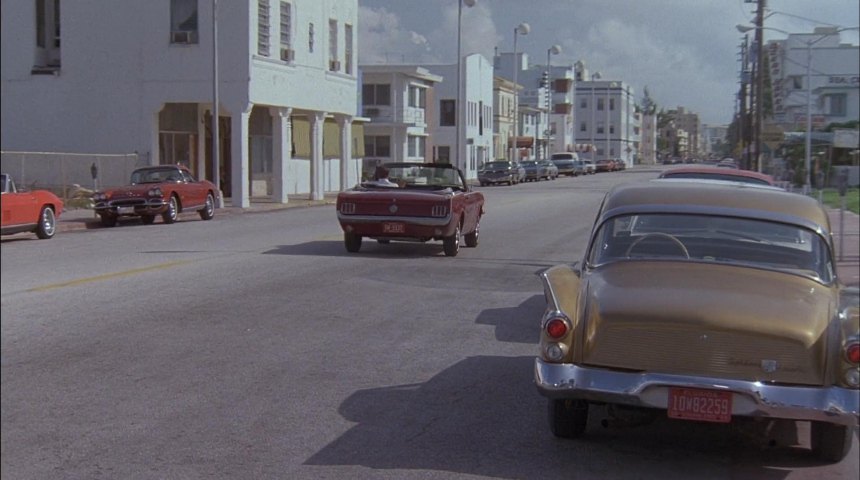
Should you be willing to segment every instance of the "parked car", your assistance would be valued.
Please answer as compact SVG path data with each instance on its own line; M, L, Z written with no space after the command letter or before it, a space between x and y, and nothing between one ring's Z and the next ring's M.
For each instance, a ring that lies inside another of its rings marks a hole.
M587 167L588 169L586 162L583 160L578 160L574 162L574 176L584 175L588 174Z
M492 184L505 183L512 185L519 183L521 177L520 172L521 167L510 162L504 161L487 162L477 173L480 185L484 186Z
M615 170L615 161L611 159L601 159L596 162L595 167L595 172L599 173L600 172L611 172Z
M518 162L514 162L513 164L517 171L518 175L517 183L525 182L526 178L526 173L525 169L522 164Z
M586 174L594 174L596 173L596 169L594 161L590 160L583 160L585 166L585 170Z
M525 172L525 181L539 181L546 177L546 169L540 165L537 161L530 160L522 162Z
M614 160L614 167L616 171L621 171L626 170L627 166L625 161L621 158L617 158L612 160Z
M433 240L442 240L445 256L457 256L462 236L467 247L474 247L478 245L480 221L483 214L484 194L472 190L459 169L449 164L417 163L392 163L383 165L389 172L389 179L397 185L393 188L380 186L373 182L364 182L351 189L338 193L336 205L338 219L344 234L344 243L347 251L353 253L360 251L363 237L375 239L380 243L387 243L391 241L412 241L427 242Z
M545 174L544 178L548 180L555 180L559 175L559 171L557 166L550 160L544 159L546 160L540 160L538 163L540 167L543 167L542 170Z
M131 174L130 185L97 192L93 194L94 210L100 216L102 225L110 227L115 226L120 217L139 217L144 224L152 224L157 215L161 215L163 222L169 224L174 223L181 212L197 210L202 220L209 220L213 218L220 191L212 182L205 180L197 180L186 167L179 165L160 165L136 169Z
M606 404L609 416L639 415L650 419L662 414L672 419L735 424L748 417L772 422L811 421L810 447L824 460L839 461L849 452L860 412L860 308L857 289L843 286L837 274L828 215L815 199L767 187L718 182L656 180L630 183L613 188L604 198L581 263L554 266L541 274L547 306L540 323L539 357L535 361L536 389L548 399L550 429L557 437L572 438L584 434L590 404Z
M3 186L2 195L2 227L0 234L6 235L24 232L34 232L39 239L50 239L56 234L58 217L62 214L64 203L59 197L47 190L18 190L11 175L3 173L0 177Z
M658 178L691 179L703 179L720 180L741 182L775 186L777 181L771 176L763 173L747 170L720 168L712 166L688 166L684 167L678 167L663 171Z
M576 164L580 161L577 153L571 152L560 152L558 153L553 153L550 160L557 167L559 176L563 175L576 176L582 172L577 172Z

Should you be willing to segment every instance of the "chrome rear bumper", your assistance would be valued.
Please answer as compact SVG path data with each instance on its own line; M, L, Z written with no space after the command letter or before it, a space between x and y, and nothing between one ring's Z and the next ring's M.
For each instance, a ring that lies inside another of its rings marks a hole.
M668 409L668 387L682 387L706 389L732 392L732 414L740 416L781 418L786 419L820 421L857 427L860 414L860 390L856 390L832 386L828 387L774 385L748 381L701 377L659 374L622 372L604 369L583 367L570 364L550 364L538 358L535 362L535 383L540 394L550 398L570 398L651 408Z

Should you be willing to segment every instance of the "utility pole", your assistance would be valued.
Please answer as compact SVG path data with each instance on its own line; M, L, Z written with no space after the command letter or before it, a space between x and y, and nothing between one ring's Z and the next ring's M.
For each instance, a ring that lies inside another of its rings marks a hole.
M741 49L740 58L741 64L739 100L738 131L738 135L741 151L740 163L744 169L750 169L750 163L749 154L746 141L746 129L748 129L747 88L750 82L748 37L745 34Z
M756 77L755 100L755 159L756 171L762 172L761 144L763 117L764 83L764 76L765 72L764 68L763 45L763 30L764 12L766 0L758 0L757 4L756 23L756 31L755 35L756 41Z

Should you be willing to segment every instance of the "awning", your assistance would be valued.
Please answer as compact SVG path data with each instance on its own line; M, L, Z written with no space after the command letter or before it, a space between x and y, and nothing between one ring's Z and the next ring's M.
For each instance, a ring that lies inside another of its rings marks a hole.
M534 137L526 136L517 137L517 148L531 148L534 143ZM513 142L513 138L509 138L508 144L509 148Z
M291 117L292 125L292 141L293 145L292 154L293 158L310 158L311 153L310 124L308 120L305 117L293 116Z
M352 122L352 158L363 158L365 155L364 128L364 122Z
M341 154L341 136L340 127L334 119L325 119L323 127L323 158L339 158Z

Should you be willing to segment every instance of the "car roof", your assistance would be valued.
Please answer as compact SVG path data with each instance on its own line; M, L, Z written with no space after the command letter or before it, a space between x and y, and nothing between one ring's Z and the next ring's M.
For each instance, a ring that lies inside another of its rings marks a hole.
M616 186L607 193L602 209L601 215L609 214L613 210L640 211L645 210L669 212L699 212L730 213L804 224L829 234L830 228L829 217L818 201L810 197L785 191L774 187L738 182L715 181L692 179L656 179L648 181L627 183Z
M660 178L665 178L673 175L692 174L722 176L720 177L731 176L742 177L751 179L755 179L766 182L771 185L775 184L773 177L763 173L747 170L722 168L714 166L688 166L675 168L663 171L660 175Z

